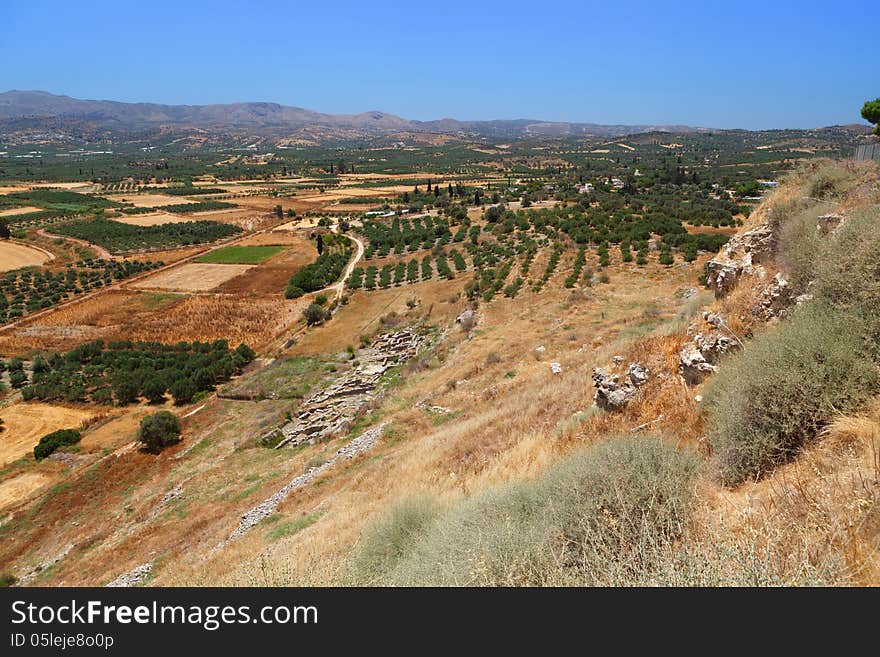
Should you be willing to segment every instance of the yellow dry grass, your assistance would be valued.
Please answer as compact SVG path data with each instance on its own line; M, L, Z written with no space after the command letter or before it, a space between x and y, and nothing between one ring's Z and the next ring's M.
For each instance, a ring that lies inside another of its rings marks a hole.
M155 212L157 213L139 214L132 215L123 213L113 219L119 222L137 226L151 226L162 225L170 223L179 223L193 221L200 219L195 215L177 215L165 212Z
M230 280L252 269L254 265L194 263L186 263L179 266L162 271L157 274L133 283L130 287L141 289L152 289L182 292L194 292L209 291Z
M27 471L4 480L0 484L0 510L19 504L37 491L56 479L57 475L47 471Z
M24 267L40 265L50 260L50 256L47 252L15 242L9 241L0 241L0 272L5 272Z
M45 435L59 429L70 428L78 429L82 423L101 411L95 408L74 408L42 403L26 403L22 402L3 408L2 413L5 429L0 435L0 467L30 454L41 438Z
M12 208L0 211L0 217L10 217L16 215L28 213L33 212L38 212L43 209L38 207L32 206L26 206L24 207L20 207Z

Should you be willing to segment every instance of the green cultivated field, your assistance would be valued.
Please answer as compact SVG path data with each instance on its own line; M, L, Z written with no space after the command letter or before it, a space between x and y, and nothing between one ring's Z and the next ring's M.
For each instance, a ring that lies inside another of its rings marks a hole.
M231 246L222 248L199 257L194 260L197 262L203 263L224 264L260 264L268 260L282 251L286 247L278 245L279 246Z

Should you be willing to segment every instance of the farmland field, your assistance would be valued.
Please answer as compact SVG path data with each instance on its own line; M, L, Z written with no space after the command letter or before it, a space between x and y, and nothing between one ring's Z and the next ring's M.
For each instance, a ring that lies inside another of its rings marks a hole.
M41 211L41 208L33 206L24 206L20 207L16 207L4 210L0 210L0 217L12 217L18 215Z
M246 272L251 269L253 265L219 264L208 264L197 260L196 262L183 264L134 283L132 287L143 289L160 289L184 292L197 292L211 290L225 282Z
M13 242L4 241L0 243L0 272L4 272L30 266L40 265L51 259L46 252Z
M104 247L114 253L148 249L157 249L211 242L226 237L230 237L243 231L239 227L212 221L179 222L154 226L134 226L124 223L102 219L69 222L53 227L53 232L59 234L87 241Z
M180 223L190 221L197 221L197 218L171 214L167 212L159 211L140 214L122 214L114 218L115 221L126 224L136 226L154 226L172 223Z
M99 410L94 407L87 409L79 409L56 405L40 403L18 403L3 409L2 415L6 429L0 436L0 467L30 454L42 436L59 429L70 428L78 428L83 421L97 414Z
M0 333L0 352L7 355L24 354L33 349L48 351L66 351L93 339L148 341L171 343L182 341L211 341L225 338L233 345L244 341L256 349L275 338L280 332L299 321L307 300L285 300L280 293L256 297L230 294L201 294L193 297L182 294L158 294L144 291L114 289L30 321L26 320L13 330ZM213 267L231 267L227 265L202 265Z
M30 494L46 485L54 479L52 475L46 472L38 471L26 471L4 480L0 484L0 510L18 503L27 498Z
M284 250L284 246L277 245L247 246L236 245L217 249L195 259L195 262L221 264L258 264L263 263Z

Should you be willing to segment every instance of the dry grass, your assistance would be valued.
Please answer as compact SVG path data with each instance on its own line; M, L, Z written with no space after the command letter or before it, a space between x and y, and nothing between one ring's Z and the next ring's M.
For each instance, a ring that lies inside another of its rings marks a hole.
M86 409L39 403L17 403L2 409L5 430L0 435L0 467L32 453L34 447L44 435L59 429L70 428L78 428L82 422L99 413L100 409Z
M18 243L5 240L0 242L0 273L25 267L41 265L50 259L49 253Z
M168 290L178 292L194 292L209 291L230 280L249 271L253 265L219 264L188 263L166 270L154 275L140 280L130 285L131 288Z

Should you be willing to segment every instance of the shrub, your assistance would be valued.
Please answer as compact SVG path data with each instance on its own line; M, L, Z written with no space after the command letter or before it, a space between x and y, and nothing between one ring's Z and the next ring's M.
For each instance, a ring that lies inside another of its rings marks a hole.
M62 429L43 436L33 451L35 459L39 461L47 457L61 447L72 445L78 443L81 439L81 435L79 431L72 429Z
M681 452L658 438L618 438L574 453L535 482L514 484L495 489L466 500L444 513L425 500L397 507L367 531L355 551L351 573L359 583L458 585L626 584L650 582L652 575L682 537L689 521L698 458L690 452Z
M838 163L832 163L822 166L811 175L807 183L807 192L810 197L822 199L832 197L837 197L845 193L853 176L842 166Z
M151 404L162 404L165 400L165 396L166 386L164 381L158 377L154 376L146 380L143 387L143 394Z
M317 303L312 303L303 310L303 316L309 326L320 324L329 318L330 314Z
M877 389L880 378L876 364L866 357L866 322L855 314L834 310L822 303L813 303L801 308L774 330L768 330L754 339L743 352L730 359L710 383L706 395L709 412L709 438L720 466L723 480L730 485L761 476L777 465L788 460L827 423L834 414L852 409L864 401Z
M815 295L840 308L851 308L873 318L880 316L880 277L877 272L880 261L880 209L874 208L860 213L853 213L844 225L831 236L825 238L824 248L814 267L815 285L811 290Z
M426 529L439 515L441 508L434 499L424 494L400 501L375 523L366 529L356 547L351 565L351 579L362 584L377 584L380 576L391 571L414 547L424 534Z
M779 258L787 271L795 288L800 291L805 289L807 284L814 279L816 266L819 260L822 241L816 227L818 218L823 212L818 208L814 207L801 210L781 221L779 243Z
M180 441L181 426L178 417L169 411L160 411L141 420L137 440L142 443L146 451L156 454L160 453L164 448Z

